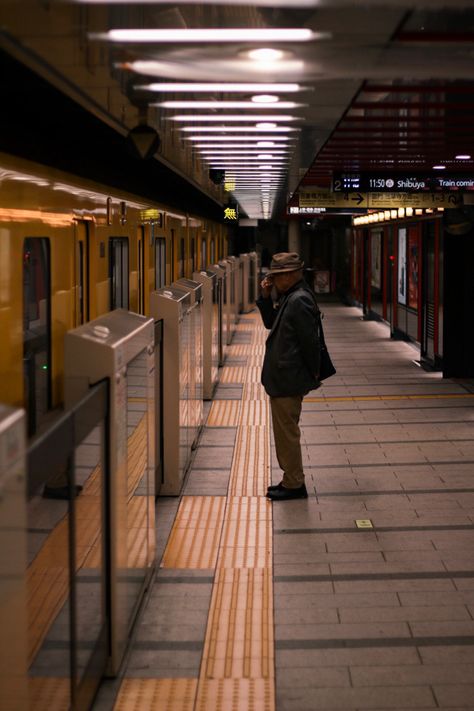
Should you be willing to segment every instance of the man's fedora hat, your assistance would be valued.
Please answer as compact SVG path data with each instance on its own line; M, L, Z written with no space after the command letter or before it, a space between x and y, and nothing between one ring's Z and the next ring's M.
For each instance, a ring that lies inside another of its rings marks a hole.
M270 266L269 274L276 275L282 273L291 272L303 269L304 263L298 254L294 252L287 253L287 252L274 254Z

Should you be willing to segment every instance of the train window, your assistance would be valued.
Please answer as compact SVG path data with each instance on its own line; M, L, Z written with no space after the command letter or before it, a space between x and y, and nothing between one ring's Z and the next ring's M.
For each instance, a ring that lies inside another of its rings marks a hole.
M123 308L128 309L129 305L129 263L128 238L119 237L109 238L109 268L110 290L110 309Z
M207 243L206 239L202 239L201 246L201 262L200 269L202 270L206 269L207 265Z
M32 436L42 424L48 411L51 407L51 284L50 246L48 238L25 238L23 248L23 362L24 384L24 403L27 411L28 435Z
M166 282L166 239L161 237L155 239L155 288L158 289L164 287Z
M185 239L181 237L180 244L179 267L179 277L185 277Z
M216 260L215 259L215 245L214 238L211 239L210 248L210 260L211 264L214 264Z

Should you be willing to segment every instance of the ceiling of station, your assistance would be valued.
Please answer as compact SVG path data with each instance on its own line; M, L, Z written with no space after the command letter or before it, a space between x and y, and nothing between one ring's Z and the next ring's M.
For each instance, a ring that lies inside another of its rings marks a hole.
M164 121L193 147L204 167L225 171L228 188L249 217L269 218L302 186L330 187L333 172L384 171L432 171L437 164L458 172L473 171L474 158L474 136L471 127L474 116L474 5L472 0L263 0L234 3L223 0L180 3L151 0L139 2L113 0L50 0L49 13L61 13L65 6L77 6L78 32L90 52L91 72L107 70L110 80L119 85L127 102L142 111L146 105L148 121L162 127ZM3 30L22 45L35 46L35 32L44 36L45 28L25 24L26 29L16 30L10 16ZM70 83L85 91L84 81L72 65L55 63ZM260 49L274 50L273 56L256 57L250 52ZM195 36L196 29L218 30L216 34ZM278 30L273 39L264 32ZM228 37L229 30L242 32ZM264 94L268 100L253 98ZM47 48L42 58L49 60Z

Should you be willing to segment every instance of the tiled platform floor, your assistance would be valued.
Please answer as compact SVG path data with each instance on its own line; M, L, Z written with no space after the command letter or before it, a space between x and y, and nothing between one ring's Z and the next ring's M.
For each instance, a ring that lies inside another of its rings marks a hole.
M226 377L221 382L180 502L190 506L194 497L204 497L206 534L195 539L208 541L207 553L195 567L161 568L139 619L117 702L118 681L104 684L93 710L250 711L330 711L442 709L446 711L474 710L474 390L471 383L442 380L439 374L426 372L414 362L418 352L409 344L390 340L385 324L362 321L359 309L324 303L326 337L338 374L305 399L302 420L303 450L309 499L269 504L262 495L263 477L254 482L251 494L238 488L243 466L252 467L251 455L265 468L265 442L268 412L251 368L247 379L245 365L261 360L262 330L255 313L242 317L226 362ZM180 501L162 498L157 504L158 552L161 556ZM215 679L205 676L213 639L230 647L226 637L218 637L224 625L233 630L231 649ZM269 657L262 656L260 634L270 613L274 622L268 636L275 648ZM235 476L236 443L252 452ZM230 559L220 544L231 532L235 532L236 547ZM245 640L251 639L259 655L246 667ZM231 586L235 616L225 611L225 586ZM234 673L241 638L244 662L238 674ZM215 598L218 594L224 613L221 623L216 615ZM248 396L259 405L241 416ZM272 472L275 483L280 476L272 447ZM359 529L355 521L368 519L374 528ZM274 523L270 542L265 540L267 521ZM230 400L225 416L215 405ZM212 602L212 626L207 618Z

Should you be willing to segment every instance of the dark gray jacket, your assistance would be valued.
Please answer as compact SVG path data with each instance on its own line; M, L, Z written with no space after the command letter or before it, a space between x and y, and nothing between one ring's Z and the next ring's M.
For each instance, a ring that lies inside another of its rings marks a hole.
M276 308L271 298L259 298L256 303L260 311L264 325L270 330L266 343L266 351L262 370L261 381L267 393L272 397L303 395L320 386L318 378L320 353L318 323L319 313L314 295L302 279L281 297Z

